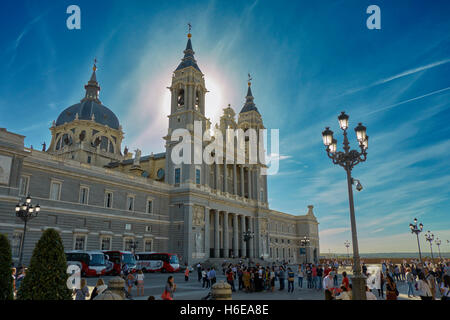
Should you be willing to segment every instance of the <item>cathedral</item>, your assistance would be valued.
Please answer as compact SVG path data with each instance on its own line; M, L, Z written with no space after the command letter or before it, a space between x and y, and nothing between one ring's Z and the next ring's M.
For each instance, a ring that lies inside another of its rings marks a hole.
M52 136L51 143L40 150L24 147L24 136L0 128L0 232L8 235L12 245L13 260L17 263L22 245L25 265L29 263L34 246L45 229L52 228L59 232L66 250L127 250L177 253L182 263L192 264L202 261L217 259L246 258L269 261L286 261L291 263L312 262L319 260L319 244L318 223L311 205L305 208L306 215L294 215L269 209L267 176L262 174L263 164L212 163L175 163L170 155L178 143L170 138L174 130L185 129L194 136L194 123L200 123L204 133L211 129L211 122L205 115L205 95L207 91L203 74L195 58L190 32L183 58L174 71L170 87L171 101L167 107L168 129L165 138L165 152L142 155L139 149L130 152L126 147L122 150L123 130L117 115L100 100L100 85L97 79L97 69L95 64L81 101L63 110L50 127ZM223 132L228 129L264 129L262 116L256 106L249 81L244 105L238 114L229 106L224 109L220 121L215 128ZM25 241L23 242L24 223L15 214L15 205L29 195L41 208L39 215L28 222ZM310 240L306 247L302 241L306 236Z

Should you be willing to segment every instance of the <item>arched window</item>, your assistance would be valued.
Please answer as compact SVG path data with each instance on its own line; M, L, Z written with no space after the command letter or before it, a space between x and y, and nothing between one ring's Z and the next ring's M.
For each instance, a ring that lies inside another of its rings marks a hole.
M180 89L178 92L177 101L178 107L183 107L184 105L184 89Z

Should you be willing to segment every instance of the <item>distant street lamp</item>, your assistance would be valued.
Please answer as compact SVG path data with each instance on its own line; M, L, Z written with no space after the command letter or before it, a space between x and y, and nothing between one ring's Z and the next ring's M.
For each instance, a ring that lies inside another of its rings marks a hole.
M425 235L426 241L428 241L430 243L430 247L432 262L434 262L434 260L432 248L432 242L434 239L434 234L430 233L430 231L426 231L428 232Z
M421 222L418 226L417 224L417 220L415 217L414 222L414 224L410 224L411 233L415 233L417 238L417 241L418 245L420 262L422 263L422 259L421 254L419 237L418 235L422 232L423 228L423 224Z
M327 154L334 164L342 166L345 170L347 174L347 181L349 198L350 216L352 237L353 251L354 273L352 279L353 300L366 300L366 278L361 272L357 235L352 186L354 180L351 176L351 172L354 166L361 162L367 161L368 137L366 134L366 127L359 123L355 130L357 139L359 143L360 151L350 149L349 141L347 136L348 122L349 116L343 112L337 117L344 136L343 145L344 152L337 150L337 141L333 137L333 133L328 127L322 132L323 142L326 147ZM357 191L363 190L358 180Z
M40 207L38 203L35 207L32 206L31 201L31 197L28 195L26 199L22 204L18 203L15 208L16 216L20 218L24 223L24 226L20 248L20 253L19 264L18 262L19 267L22 267L23 256L25 236L26 232L27 222L36 217L40 211Z
M136 250L138 247L138 241L133 240L130 245L130 248L134 256Z
M307 248L310 242L310 239L306 236L304 236L300 241L301 245L305 247L305 263L308 264L308 261Z
M347 239L344 243L344 244L347 249L347 259L349 259L349 249L350 243Z
M436 244L438 248L440 262L442 259L440 250L441 240L438 238L436 238L435 243Z

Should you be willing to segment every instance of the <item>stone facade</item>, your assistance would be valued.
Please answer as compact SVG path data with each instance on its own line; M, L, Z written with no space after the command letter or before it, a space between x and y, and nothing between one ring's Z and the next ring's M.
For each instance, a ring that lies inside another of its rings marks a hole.
M129 250L132 243L137 242L136 251L172 252L179 255L182 262L191 264L211 258L247 257L278 261L303 262L307 257L300 253L300 239L306 235L312 240L306 250L309 262L316 261L319 255L318 223L310 206L306 215L296 216L269 209L266 176L261 174L264 166L243 164L173 164L170 155L176 144L170 140L171 133L178 128L186 128L193 134L194 121L200 121L203 131L211 129L211 123L205 116L205 98L206 90L203 75L196 63L190 37L184 58L174 73L170 90L172 95L165 152L141 157L138 149L133 156L127 149L121 151L123 132L111 111L98 100L99 85L96 79L96 67L86 87L86 94L81 103L65 109L51 128L52 143L41 151L24 148L24 136L0 128L0 232L8 235L12 243L14 260L18 260L20 243L23 232L23 222L13 214L15 205L29 194L33 202L41 205L40 215L28 223L24 251L24 262L28 263L35 244L45 228L54 228L61 233L65 249L106 250ZM228 105L216 128L224 132L228 128L238 129L264 128L262 118L254 104L250 81L246 102L236 121L234 110ZM244 241L243 232L250 230L254 235L248 242Z

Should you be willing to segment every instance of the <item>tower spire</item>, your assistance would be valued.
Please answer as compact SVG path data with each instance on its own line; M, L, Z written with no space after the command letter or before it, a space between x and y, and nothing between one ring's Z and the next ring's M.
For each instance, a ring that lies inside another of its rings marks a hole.
M184 53L184 56L181 62L178 66L175 71L185 68L190 67L190 66L201 72L194 57L195 52L193 51L191 39L192 35L190 34L192 26L189 22L188 24L188 36L187 34L188 40L186 46L186 48L183 53Z
M90 79L85 87L86 92L85 96L81 101L89 100L93 100L97 102L97 103L101 103L99 99L99 95L100 87L97 81L96 76L96 72L97 68L96 63L97 63L97 59L95 57L94 62L92 69L93 71L91 76Z
M259 113L254 102L253 103L254 98L252 94L251 88L251 84L252 78L249 72L248 74L248 89L246 97L246 101L240 113L242 113L254 110L255 111Z

